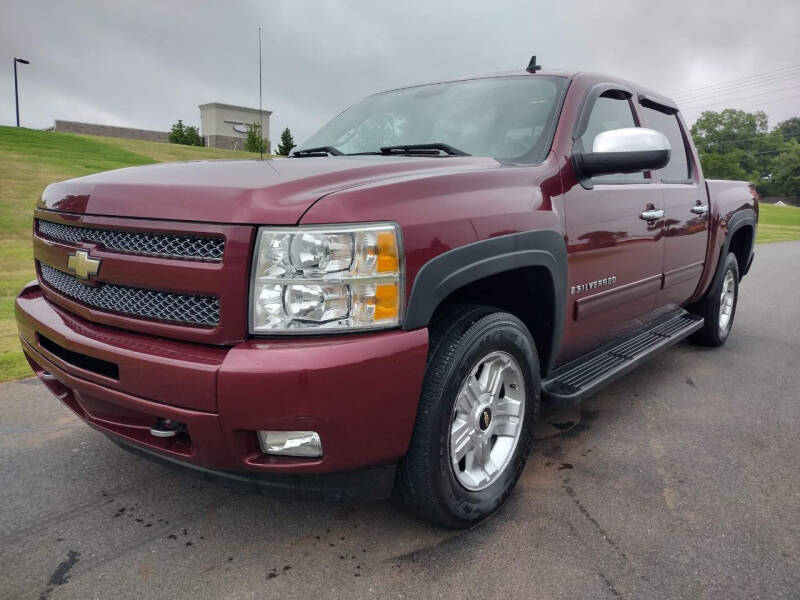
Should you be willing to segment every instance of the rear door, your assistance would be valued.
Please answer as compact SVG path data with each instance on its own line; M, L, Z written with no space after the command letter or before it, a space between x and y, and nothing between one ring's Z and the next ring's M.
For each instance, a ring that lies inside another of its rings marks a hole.
M676 108L660 104L644 96L640 96L640 111L644 126L660 131L669 139L672 149L670 161L664 168L653 173L654 184L660 191L663 201L665 216L664 224L663 287L656 300L657 306L682 305L691 297L698 284L703 271L708 237L709 210L707 194L704 187L700 185L698 170L694 168L687 135L678 117Z
M570 360L637 327L640 319L652 311L661 284L662 242L661 236L663 221L660 216L646 221L642 213L662 210L661 193L652 185L649 172L600 176L592 178L590 190L578 184L568 191L565 203L568 261L568 311L565 327L564 343L558 361ZM593 86L586 99L578 124L574 150L591 150L594 139L602 131L639 126L633 110L630 91L609 85Z

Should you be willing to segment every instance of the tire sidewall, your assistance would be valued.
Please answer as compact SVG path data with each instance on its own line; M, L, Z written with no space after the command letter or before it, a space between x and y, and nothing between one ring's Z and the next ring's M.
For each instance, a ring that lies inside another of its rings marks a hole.
M715 334L720 344L724 343L729 336L732 330L738 302L739 284L739 277L738 262L733 254L729 253L726 258L724 269L719 284L715 289L711 304L712 314L715 315L714 322ZM732 272L734 277L734 296L732 310L727 327L724 331L719 328L721 301L720 297L724 283L725 278L728 272Z
M429 453L433 464L429 465L434 476L434 489L441 503L455 519L470 523L488 516L501 505L517 481L525 464L531 444L540 401L540 386L538 358L529 334L522 324L511 318L498 320L484 318L475 323L460 340L459 349L452 358L449 371L439 391L439 409L432 424L431 441L438 446ZM453 407L463 383L481 359L495 350L506 352L516 360L521 369L525 384L526 399L522 430L513 454L500 477L487 488L479 491L468 490L459 483L451 465L449 442Z

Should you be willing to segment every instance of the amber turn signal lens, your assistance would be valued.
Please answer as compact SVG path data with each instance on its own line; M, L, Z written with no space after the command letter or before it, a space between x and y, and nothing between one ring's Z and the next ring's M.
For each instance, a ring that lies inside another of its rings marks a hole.
M375 321L380 321L397 318L398 314L399 300L398 296L399 292L399 286L395 283L389 284L380 284L376 286L375 297L375 311L374 315Z
M377 234L377 246L378 254L376 268L377 273L392 273L397 272L399 267L398 254L394 232L385 231Z

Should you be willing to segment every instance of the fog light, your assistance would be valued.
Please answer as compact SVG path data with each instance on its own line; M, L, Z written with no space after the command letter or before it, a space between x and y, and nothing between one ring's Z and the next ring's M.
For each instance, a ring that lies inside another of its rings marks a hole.
M311 431L258 431L257 433L261 449L265 454L310 457L322 457L321 441L317 432Z

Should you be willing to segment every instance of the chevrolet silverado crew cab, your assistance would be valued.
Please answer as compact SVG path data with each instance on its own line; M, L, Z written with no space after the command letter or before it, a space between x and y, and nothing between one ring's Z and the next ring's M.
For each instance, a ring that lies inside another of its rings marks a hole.
M46 387L83 420L129 451L202 474L290 498L377 499L397 491L415 514L449 528L469 527L496 510L516 484L531 446L540 404L573 405L683 337L708 346L721 346L732 331L740 280L751 266L759 207L746 182L705 180L680 110L670 99L629 82L604 75L541 70L534 66L527 70L398 89L369 96L327 123L288 159L205 161L126 168L49 185L35 210L33 240L37 279L24 288L15 303L21 344L33 370Z

